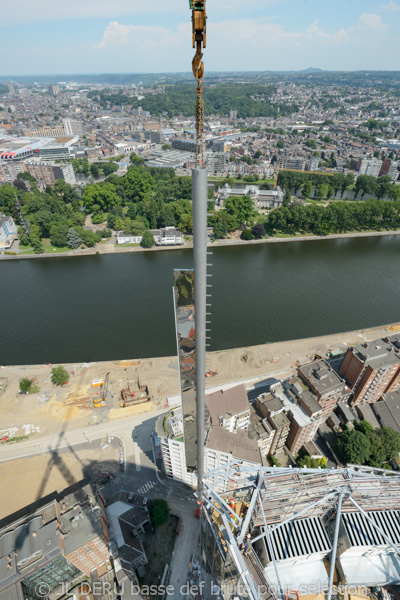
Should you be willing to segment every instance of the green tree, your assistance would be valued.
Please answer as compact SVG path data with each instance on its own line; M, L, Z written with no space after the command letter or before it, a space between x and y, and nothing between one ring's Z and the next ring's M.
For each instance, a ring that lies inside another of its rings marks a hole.
M310 139L306 141L305 145L310 148L315 149L317 148L317 144L315 140L314 139Z
M105 176L107 177L118 170L118 168L119 168L117 164L113 162L108 162L106 163L102 163L101 168L102 169Z
M156 182L149 171L140 168L130 167L124 179L124 184L125 190L129 198L133 199L135 201L141 201L154 196L156 188Z
M70 377L70 375L68 371L62 366L57 366L59 367L54 367L52 370L51 380L54 385L61 386L68 382Z
M135 165L140 166L144 165L145 162L143 158L139 156L135 153L131 153L130 158L130 162Z
M228 227L226 221L219 219L214 225L213 230L213 234L216 239L221 239L226 238L226 237L228 233Z
M254 237L251 229L244 229L241 234L241 236L240 236L242 240L250 241L250 240L254 239Z
M99 206L102 211L106 212L119 205L122 203L122 199L117 193L115 186L108 182L103 183L99 183L86 186L82 197L82 201L85 207L87 212L91 212L94 205Z
M260 239L266 235L266 232L264 226L260 223L256 223L252 229L252 233L255 239Z
M363 465L368 461L371 451L370 439L360 431L355 429L353 430L349 430L339 433L337 443L337 450L345 462L354 464Z
M245 225L252 225L254 219L255 213L252 199L248 196L236 197L232 196L227 199L225 203L225 207L224 211L235 219L236 223L236 228L241 227Z
M89 229L85 229L82 233L82 237L81 235L83 241L88 247L92 247L96 244L98 240L96 234L96 233Z
M90 167L90 172L91 170L92 175L97 176L99 173L99 168L97 164L96 163L92 163Z
M50 239L53 246L60 247L64 247L67 245L67 241L69 229L67 221L59 221L51 226L50 231Z
M276 147L280 149L283 149L285 146L285 144L283 140L279 140L276 144Z
M289 190L286 190L283 201L282 206L285 207L289 207L291 203L291 194Z
M389 427L384 427L377 431L376 435L382 443L385 454L386 459L388 460L392 458L398 458L400 450L400 434Z
M154 246L155 245L155 241L153 236L150 230L148 230L144 232L143 237L141 242L141 246L145 248L150 248Z
M305 182L302 188L302 194L304 198L310 198L312 191L312 184L309 180Z
M67 245L73 249L75 249L79 247L82 242L82 240L80 236L75 229L71 228L70 228L68 232L67 239Z
M168 505L166 501L162 499L156 499L151 502L150 509L150 516L152 523L153 527L156 528L161 525L167 522L168 520L170 510Z
M26 377L19 380L19 388L21 393L27 393L31 390L32 386L32 380Z

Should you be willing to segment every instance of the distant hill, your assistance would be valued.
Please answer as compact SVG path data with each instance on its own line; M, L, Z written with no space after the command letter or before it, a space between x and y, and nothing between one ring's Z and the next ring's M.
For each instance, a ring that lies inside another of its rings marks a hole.
M310 67L310 68L305 69L298 72L305 74L311 74L327 72L323 69L318 68L314 68Z

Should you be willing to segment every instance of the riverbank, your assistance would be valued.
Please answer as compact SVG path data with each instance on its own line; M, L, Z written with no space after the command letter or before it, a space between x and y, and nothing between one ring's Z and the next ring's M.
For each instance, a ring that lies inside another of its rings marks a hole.
M51 254L8 255L0 254L0 261L7 260L40 259L83 256L91 256L105 254L121 254L135 252L148 252L169 251L187 249L193 249L193 243L189 241L184 244L179 246L154 246L153 248L147 249L140 246L120 246L108 243L99 245L93 248L72 250L68 252L55 253ZM317 236L313 235L305 236L270 237L265 239L252 240L246 241L236 237L232 239L217 240L213 242L209 241L208 246L209 248L225 246L240 246L294 242L321 241L340 239L365 238L377 237L400 236L400 230L393 231L379 231L357 232L338 234L333 234L325 236Z
M140 380L140 384L148 386L152 402L134 407L137 414L159 409L177 403L179 398L179 379L177 356L155 358L72 364L63 364L71 374L69 384L61 388L51 385L50 378L52 365L31 365L0 367L0 383L3 382L3 389L0 393L0 417L3 433L6 428L22 428L27 421L40 430L35 436L49 435L55 432L65 432L81 427L131 416L132 408L124 409L119 407L121 390ZM400 331L400 323L391 325L317 337L238 348L207 353L207 369L218 371L217 375L207 380L207 388L244 383L249 386L267 379L283 379L295 374L297 363L304 364L316 354L324 356L332 350L340 350L344 353L349 346L376 339ZM104 379L109 373L107 409L94 410L91 399L95 391L91 385L93 380ZM19 394L19 380L24 377L34 379L39 391L31 395Z

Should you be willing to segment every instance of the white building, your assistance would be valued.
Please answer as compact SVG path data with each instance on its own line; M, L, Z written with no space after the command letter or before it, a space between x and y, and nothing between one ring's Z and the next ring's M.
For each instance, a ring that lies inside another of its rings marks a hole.
M206 402L210 417L209 429L206 436L205 453L205 472L231 464L234 459L238 466L250 466L260 464L261 460L259 445L257 441L247 436L247 429L250 418L250 413L245 386L241 385L223 391L219 391L206 397ZM170 478L178 480L192 486L196 485L196 475L188 471L186 467L185 448L181 407L172 410L167 417L161 416L156 423L155 433L160 445L166 474ZM235 477L231 477L218 484L217 488L220 493L236 487L237 482Z
M63 124L65 135L70 136L75 136L79 138L82 138L84 134L83 124L81 121L71 120L70 118L66 118L62 120Z
M155 230L150 230L157 246L169 246L184 245L184 238L181 232L175 229L175 227L168 227ZM117 244L141 244L143 237L142 235L135 235L122 231L117 234Z
M6 216L0 213L0 247L5 248L9 248L11 245L17 233L17 227L16 227L12 217Z
M212 174L216 172L224 172L226 163L226 152L219 152L211 153L207 153L206 161L207 171Z
M368 159L364 158L361 162L359 173L361 175L369 175L378 178L382 167L382 160L375 158Z

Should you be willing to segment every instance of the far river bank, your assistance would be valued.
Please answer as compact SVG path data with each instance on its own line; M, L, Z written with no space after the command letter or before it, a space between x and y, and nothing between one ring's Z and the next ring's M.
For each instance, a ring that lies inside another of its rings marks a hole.
M71 257L82 256L91 256L103 254L118 254L136 252L151 252L181 250L194 248L192 241L187 241L184 245L176 246L157 246L147 249L140 246L121 246L111 243L100 244L93 248L72 250L68 252L60 252L37 254L20 254L12 255L0 254L0 260L42 259L49 258ZM242 240L238 237L231 239L218 240L213 242L209 241L207 245L211 248L216 247L243 246L295 242L318 241L323 241L339 239L364 238L395 236L400 235L400 230L393 231L378 231L356 232L318 236L313 235L303 236L271 237L264 239L252 240L248 241Z

